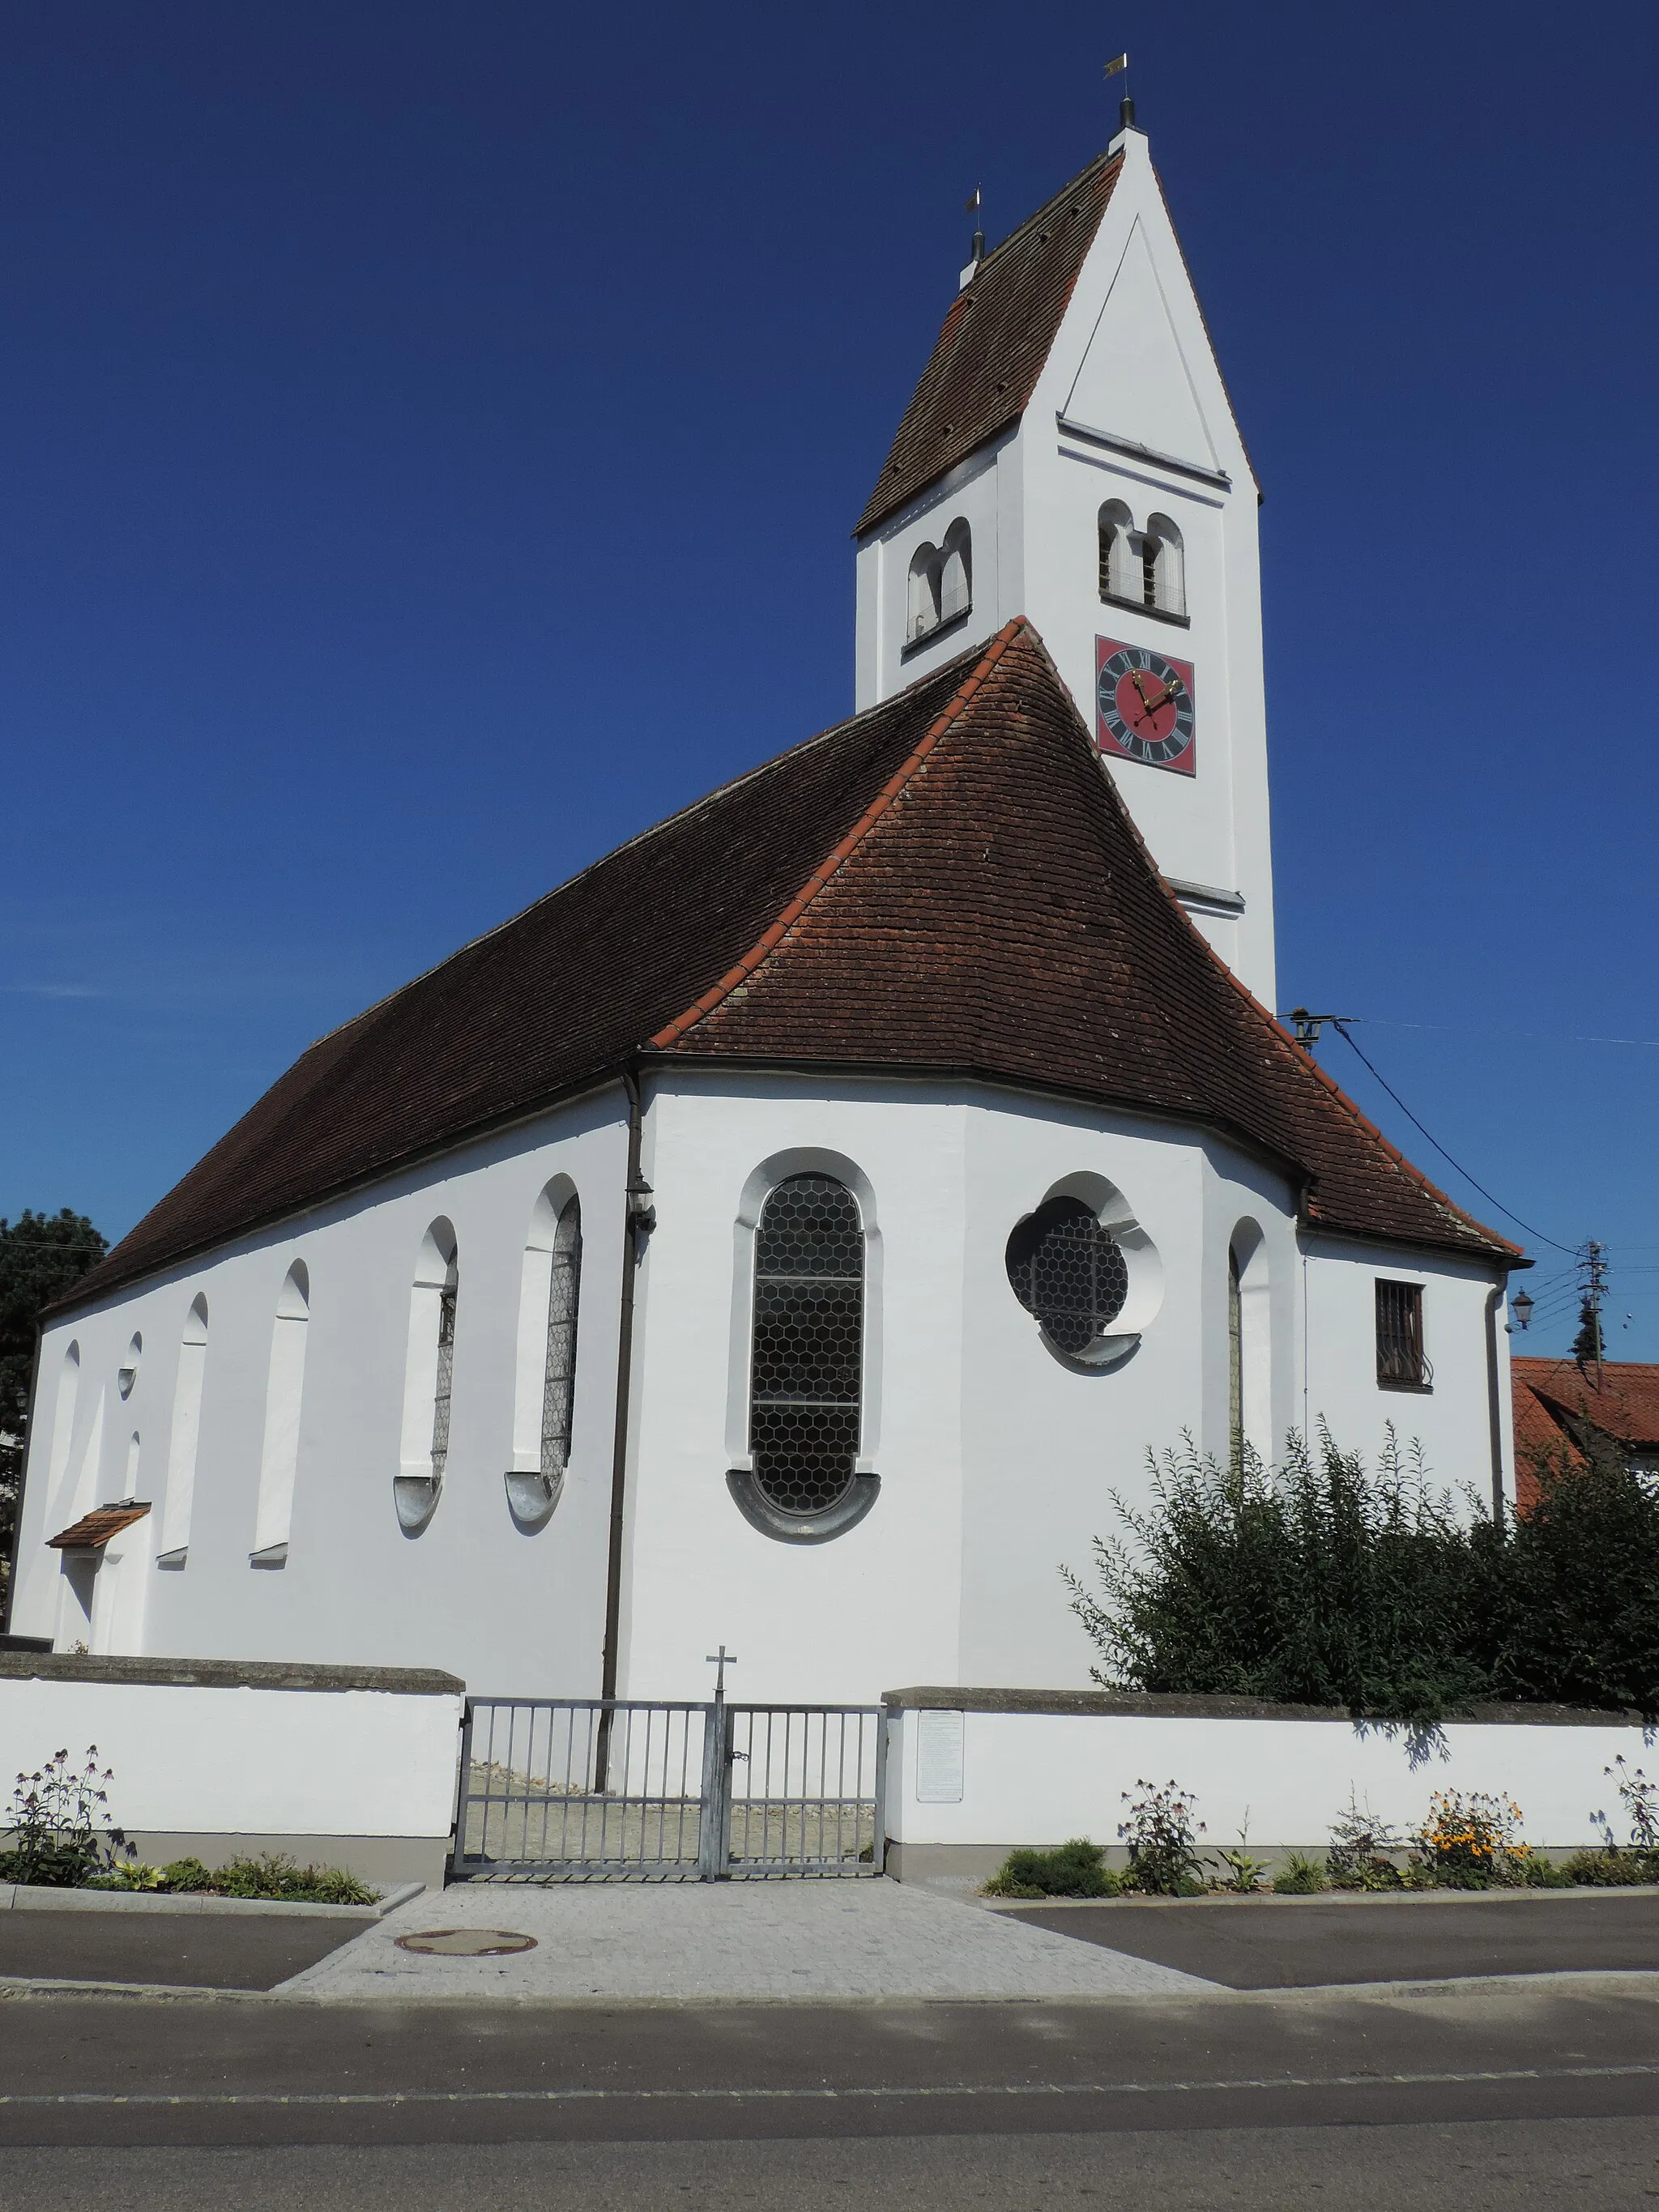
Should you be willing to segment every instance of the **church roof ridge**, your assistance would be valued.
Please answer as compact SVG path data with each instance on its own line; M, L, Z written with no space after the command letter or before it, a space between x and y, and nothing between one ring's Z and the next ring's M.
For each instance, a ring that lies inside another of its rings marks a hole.
M769 928L711 989L649 1040L653 1049L666 1049L750 977L788 932L889 807L969 701L1017 635L1030 627L1024 617L1016 617L990 642L973 670L922 736L911 754Z
M1301 1184L1310 1227L1512 1262L1515 1249L1462 1213L1394 1150L1230 974L1160 876L1036 631L1023 616L901 693L793 747L642 833L313 1046L57 1308L59 1313L370 1185L595 1088L640 1058L981 1079L1210 1128L1278 1164Z

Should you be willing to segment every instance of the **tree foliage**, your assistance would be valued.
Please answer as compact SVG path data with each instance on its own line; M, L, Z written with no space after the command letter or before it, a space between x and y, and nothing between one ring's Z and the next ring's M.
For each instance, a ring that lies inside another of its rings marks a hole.
M39 1316L43 1308L70 1288L108 1249L107 1242L89 1219L64 1208L53 1217L25 1210L14 1223L0 1216L0 1601L10 1554L12 1532L25 1453L28 1395Z
M1192 1449L1150 1456L1152 1505L1138 1511L1114 1494L1121 1533L1096 1540L1094 1587L1063 1569L1074 1610L1102 1657L1093 1676L1105 1686L1340 1706L1357 1715L1425 1726L1487 1698L1659 1712L1659 1495L1611 1453L1592 1454L1588 1468L1539 1463L1540 1502L1524 1516L1496 1522L1472 1494L1463 1505L1431 1484L1416 1447L1402 1454L1392 1437L1375 1472L1340 1449L1322 1425L1316 1451L1292 1436L1283 1463L1269 1469L1250 1454L1226 1468Z
M1153 1505L1141 1513L1113 1497L1128 1537L1095 1540L1097 1596L1068 1572L1073 1608L1104 1658L1094 1677L1106 1686L1334 1705L1412 1723L1429 1722L1483 1691L1484 1677L1459 1646L1473 1569L1469 1547L1448 1498L1431 1490L1418 1455L1403 1455L1391 1438L1377 1474L1368 1480L1358 1456L1342 1453L1322 1425L1316 1454L1292 1436L1282 1466L1269 1469L1249 1450L1225 1468L1192 1447L1149 1456Z

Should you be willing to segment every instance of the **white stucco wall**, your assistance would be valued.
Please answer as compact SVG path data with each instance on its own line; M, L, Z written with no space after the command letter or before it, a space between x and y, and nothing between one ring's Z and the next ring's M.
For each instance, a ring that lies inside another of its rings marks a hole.
M454 1808L461 1697L359 1690L308 1691L19 1679L0 1678L0 1772L32 1772L65 1747L74 1765L95 1744L99 1767L111 1771L107 1809L116 1826L130 1831L273 1837L365 1836L442 1839L450 1832Z
M1247 1821L1252 1846L1323 1847L1352 1790L1382 1820L1403 1832L1423 1820L1432 1790L1492 1791L1522 1806L1524 1838L1544 1846L1583 1847L1599 1840L1589 1817L1597 1808L1620 1813L1603 1769L1639 1748L1639 1731L1629 1726L1451 1723L1416 1761L1407 1735L1343 1722L968 1712L961 1716L961 1799L951 1802L922 1802L919 1750L923 1715L908 1710L894 1715L889 1741L887 1822L889 1835L908 1844L1051 1846L1075 1835L1114 1845L1127 1792L1136 1796L1143 1778L1160 1786L1171 1778L1196 1796L1205 1848L1233 1844Z
M21 1533L13 1629L115 1653L439 1666L481 1690L597 1694L611 1482L626 1127L619 1085L167 1274L46 1331ZM582 1294L572 1452L561 1503L544 1528L526 1534L510 1517L502 1477L510 1464L525 1238L538 1195L554 1176L565 1176L585 1201ZM428 1225L441 1216L454 1227L459 1269L450 1456L438 1510L418 1536L404 1534L392 1505L403 1425L411 1283ZM309 1313L289 1556L276 1571L251 1566L276 1302L296 1257L309 1273ZM204 1295L209 1316L187 1559L181 1571L157 1567L179 1351L191 1302ZM142 1437L137 1495L152 1500L152 1513L110 1547L94 1578L91 1629L70 1600L72 1578L44 1541L98 1502L122 1495L129 1437ZM54 1482L51 1445L70 1344L80 1351L78 1397L64 1464ZM115 1376L135 1329L144 1345L131 1398L118 1399Z
M1192 776L1115 758L1108 768L1165 874L1244 899L1240 915L1193 903L1194 920L1265 1006L1276 1005L1256 485L1142 135L1124 135L1125 163L1021 423L981 449L868 535L858 550L856 684L860 708L899 690L1021 613L1035 623L1091 732L1095 727L1095 639L1106 635L1192 664L1198 715L1197 773ZM1184 539L1188 625L1180 626L1098 597L1097 516L1107 501L1122 501L1140 529L1154 512L1171 518ZM921 648L905 648L905 610L910 557L924 539L936 544L958 516L970 522L975 550L973 611ZM1058 416L1192 465L1195 474L1060 429Z
M684 1697L705 1678L704 1656L723 1642L739 1656L736 1697L866 1703L898 1680L1088 1686L1093 1651L1068 1609L1060 1565L1088 1571L1091 1538L1116 1528L1110 1493L1147 1503L1146 1452L1193 1440L1219 1457L1228 1449L1227 1250L1241 1227L1259 1234L1262 1383L1254 1402L1255 1441L1272 1451L1311 1405L1344 1444L1374 1458L1394 1399L1376 1388L1371 1282L1394 1259L1370 1247L1326 1261L1345 1279L1343 1326L1305 1342L1303 1263L1289 1188L1279 1173L1214 1138L970 1085L823 1083L678 1071L654 1078L646 1159L659 1221L641 1277L624 1627L624 1694ZM758 1170L779 1177L811 1165L841 1173L860 1194L872 1232L864 1456L883 1486L867 1517L829 1544L787 1545L752 1528L729 1499L725 1474L744 1458L750 1284L740 1222ZM1058 1188L1081 1176L1110 1185L1155 1249L1161 1279L1137 1350L1117 1367L1085 1372L1052 1353L1008 1285L1004 1251L1012 1227ZM1411 1263L1445 1300L1445 1344L1457 1377L1411 1404L1443 1480L1488 1481L1482 1286L1468 1269L1425 1267Z
M1086 1687L1094 1653L1068 1608L1060 1565L1088 1572L1092 1537L1117 1529L1112 1495L1148 1502L1146 1455L1182 1443L1223 1457L1230 1442L1227 1251L1249 1248L1245 1413L1264 1453L1322 1414L1340 1443L1374 1461L1390 1417L1447 1485L1490 1490L1491 1447L1484 1310L1491 1280L1468 1264L1299 1236L1284 1173L1210 1133L976 1084L769 1076L659 1064L647 1076L643 1163L658 1216L638 1276L617 1686L628 1697L700 1698L720 1644L738 1654L737 1698L866 1704L902 1680ZM599 1693L611 1484L625 1133L619 1087L148 1284L47 1331L24 1505L14 1628L122 1654L440 1666L482 1694L591 1696ZM728 1492L727 1471L746 1462L753 1222L772 1182L810 1166L842 1176L858 1195L867 1233L863 1465L882 1482L873 1510L829 1543L790 1545L753 1528ZM584 1239L574 1448L560 1504L537 1532L514 1522L505 1492L522 1358L541 1359L539 1322L520 1352L524 1248L539 1194L554 1181L583 1198ZM1005 1249L1014 1225L1058 1191L1085 1197L1117 1226L1131 1268L1122 1329L1139 1340L1116 1365L1088 1370L1053 1352L1008 1285ZM438 1509L417 1535L399 1528L392 1489L404 1449L411 1286L434 1220L453 1229L460 1273L449 1462ZM277 1306L296 1261L305 1265L308 1317L289 1551L282 1566L252 1565ZM1422 1280L1433 1392L1382 1392L1375 1378L1374 1277ZM191 1521L184 1533L168 1512L180 1350L202 1299L208 1307ZM154 1506L90 1576L90 1626L74 1596L91 1565L47 1549L46 1539L132 1481ZM70 1343L80 1352L73 1419L61 1395ZM116 1381L135 1333L143 1342L130 1397Z
M1421 1253L1386 1252L1355 1241L1310 1238L1304 1261L1304 1403L1296 1423L1310 1437L1322 1417L1344 1449L1358 1449L1374 1464L1391 1424L1401 1445L1419 1444L1436 1486L1492 1504L1492 1389L1487 1354L1486 1307L1496 1278L1474 1264ZM1422 1285L1425 1354L1433 1371L1431 1386L1418 1391L1378 1385L1375 1364L1375 1283L1379 1277ZM1505 1312L1499 1310L1492 1334L1505 1496L1513 1497L1513 1455Z

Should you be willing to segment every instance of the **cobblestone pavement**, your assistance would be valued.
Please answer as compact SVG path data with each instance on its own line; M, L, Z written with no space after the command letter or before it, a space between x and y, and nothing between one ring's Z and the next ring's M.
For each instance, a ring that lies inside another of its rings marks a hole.
M1208 1991L1215 1984L1188 1973L880 1879L714 1883L465 1884L421 1896L282 1986L280 1993L328 1997L694 2000L872 1998L1037 1998ZM426 1956L398 1948L398 1936L450 1928L495 1928L535 1937L535 1949L498 1957Z

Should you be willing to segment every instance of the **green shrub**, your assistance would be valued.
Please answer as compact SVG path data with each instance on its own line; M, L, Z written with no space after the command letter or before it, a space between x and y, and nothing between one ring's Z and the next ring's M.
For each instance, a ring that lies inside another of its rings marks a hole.
M1556 1865L1546 1855L1533 1853L1524 1862L1519 1876L1523 1886L1544 1888L1574 1887L1574 1878L1566 1864Z
M1103 1686L1334 1705L1363 1716L1426 1728L1482 1699L1572 1705L1659 1717L1659 1486L1626 1468L1612 1448L1589 1443L1587 1466L1538 1459L1539 1499L1525 1516L1492 1519L1472 1489L1463 1508L1431 1486L1417 1446L1402 1454L1392 1435L1374 1473L1337 1446L1322 1423L1316 1453L1292 1434L1282 1465L1268 1469L1249 1449L1226 1468L1193 1449L1148 1455L1153 1503L1140 1511L1112 1495L1122 1534L1095 1539L1095 1588L1062 1567L1073 1607L1101 1657L1092 1674Z
M1284 1867L1273 1881L1274 1893L1284 1895L1310 1894L1324 1892L1329 1886L1325 1871L1316 1861L1305 1855L1293 1851L1288 1855Z
M204 1890L210 1887L212 1878L207 1867L199 1858L188 1856L167 1863L161 1870L163 1887L173 1893L187 1893Z
M1659 1714L1659 1494L1605 1445L1589 1442L1587 1464L1570 1470L1547 1462L1538 1466L1538 1502L1499 1536L1488 1525L1471 1540L1485 1569L1486 1602L1473 1618L1473 1654L1489 1674L1496 1697Z
M1487 1690L1486 1672L1462 1649L1478 1572L1469 1541L1446 1496L1432 1492L1419 1455L1402 1455L1391 1437L1378 1472L1368 1479L1358 1456L1342 1454L1322 1425L1317 1458L1293 1435L1283 1466L1269 1471L1250 1451L1228 1467L1185 1449L1149 1458L1154 1504L1143 1513L1113 1498L1130 1540L1096 1539L1097 1596L1065 1570L1073 1607L1105 1662L1091 1671L1103 1686L1318 1704L1418 1723L1432 1723Z
M1119 1875L1105 1867L1103 1847L1079 1837L1053 1850L1018 1849L1011 1852L998 1873L984 1887L983 1894L1011 1898L1030 1899L1047 1897L1105 1897L1117 1894L1121 1886Z
M1659 1854L1602 1848L1577 1851L1564 1862L1561 1872L1572 1886L1597 1887L1626 1887L1659 1883Z
M226 1863L212 1873L208 1886L213 1894L247 1899L366 1905L376 1902L378 1894L345 1870L335 1868L297 1867L287 1855L266 1852L256 1857L239 1856Z

